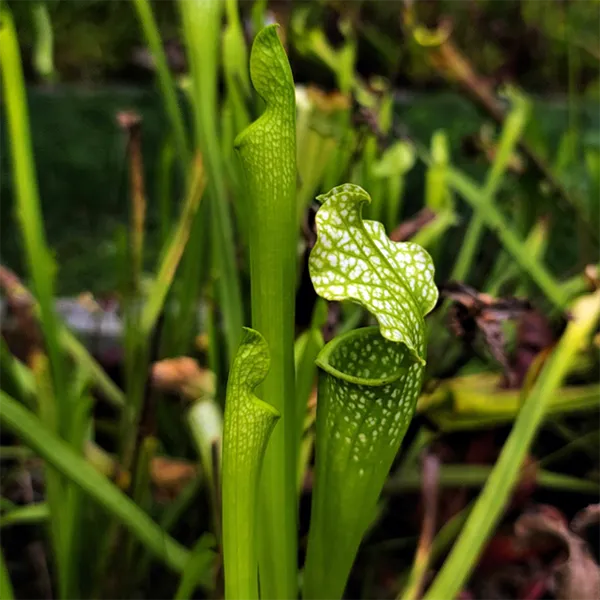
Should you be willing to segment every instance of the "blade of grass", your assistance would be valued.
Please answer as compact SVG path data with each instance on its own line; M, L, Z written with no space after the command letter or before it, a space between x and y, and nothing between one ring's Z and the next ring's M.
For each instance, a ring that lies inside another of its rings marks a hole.
M49 533L50 540L54 554L54 560L59 590L62 598L69 589L69 568L68 561L69 557L64 554L65 533L70 516L62 511L66 491L65 484L59 472L47 461L44 470L47 502L50 508ZM31 360L34 379L36 384L37 410L41 422L49 434L60 437L58 408L52 385L47 356L38 352L33 355Z
M5 390L12 387L20 399L24 403L30 408L34 408L36 403L35 396L35 383L30 370L18 359L11 353L3 337L0 336L0 362L3 376L2 385Z
M482 487L488 480L492 472L492 467L473 465L445 465L440 469L439 483L442 488L463 487L473 488ZM586 493L594 493L598 488L599 483L541 469L535 472L535 484L541 488ZM386 492L394 494L417 490L421 483L421 474L417 471L411 470L389 480L385 488Z
M193 109L195 124L196 142L206 162L210 200L211 240L214 264L218 275L217 286L219 301L223 314L227 353L230 363L234 358L240 338L243 324L243 307L236 266L234 234L227 195L224 166L219 144L217 98L219 36L221 28L221 15L223 3L215 0L180 0L179 5L192 80Z
M191 158L191 153L187 136L185 122L178 98L176 87L170 72L159 30L151 7L150 0L134 0L134 4L138 18L155 63L158 81L166 112L169 120L174 142L184 179L187 179L189 165Z
M189 552L176 541L165 533L155 522L113 484L99 473L77 454L63 441L49 431L38 418L12 398L0 390L0 423L17 436L57 470L80 487L92 499L102 506L128 529L159 559L175 571L182 572L189 557Z
M63 326L60 332L60 342L65 351L77 362L89 372L95 384L106 400L110 402L115 408L122 408L125 403L125 396L123 392L106 373L96 360L92 357L76 336Z
M160 220L160 242L162 247L166 246L171 229L173 215L172 204L173 164L175 160L175 153L173 144L169 138L162 145L157 169L156 186L158 200Z
M118 408L124 405L124 394L107 375L82 344L64 325L60 323L59 330L59 341L63 349L73 360L86 368L105 399ZM29 291L21 282L18 277L4 266L0 265L0 280L7 294L15 293L27 297L29 302L33 303L37 317L40 313L40 308Z
M183 571L179 586L173 600L187 600L191 598L197 586L202 586L206 591L211 591L212 586L212 575L215 553L212 549L214 545L214 538L209 534L204 534L198 541L190 554L190 557Z
M163 308L165 300L174 278L180 261L189 239L194 221L205 189L206 181L201 155L197 154L194 161L190 182L179 220L163 250L161 261L142 311L141 326L145 335L150 335Z
M544 416L547 400L560 386L571 363L581 346L586 342L600 315L600 290L594 294L581 298L572 306L573 317L552 355L546 363L539 377L525 398L521 411L494 467L462 531L449 556L425 596L425 600L433 600L439 598L455 598L475 566L478 557L499 519L519 476L520 468Z
M14 594L7 567L6 566L4 558L4 553L0 550L0 600L13 600Z
M65 398L67 390L64 359L59 342L59 323L54 307L54 281L55 267L45 236L31 142L27 99L18 42L11 12L3 1L0 5L0 70L2 77L3 93L11 150L11 158L15 189L16 209L23 239L28 269L33 282L34 291L39 303L42 329L51 366L54 391L58 399ZM59 421L62 425L68 423L69 414L64 414ZM59 402L58 412L64 412Z
M19 524L38 524L46 521L49 519L50 515L49 505L45 502L42 502L18 507L5 514L0 517L0 528L3 528Z
M528 103L524 96L513 94L512 99L514 103L513 108L505 119L499 143L492 167L489 171L482 193L482 203L491 206L512 155L522 135L528 116L530 108ZM453 269L451 279L462 282L467 280L486 223L481 207L473 206L474 212L462 244L460 252Z
M533 280L548 299L559 309L566 309L567 298L563 289L545 267L537 258L527 251L527 246L513 231L510 225L500 211L489 199L484 190L480 188L467 176L455 169L450 167L446 174L447 183L458 193L480 214L486 226L494 233L522 270Z
M196 497L200 490L203 478L199 476L188 483L179 494L176 499L167 506L159 519L158 523L162 530L167 533L174 527ZM137 582L142 582L147 576L148 568L150 567L152 554L144 549L136 567Z

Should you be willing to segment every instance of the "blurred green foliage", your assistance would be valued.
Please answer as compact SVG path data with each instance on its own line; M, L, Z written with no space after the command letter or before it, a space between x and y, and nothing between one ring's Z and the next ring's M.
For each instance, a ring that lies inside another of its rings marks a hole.
M476 70L495 80L513 80L529 91L547 92L567 92L569 51L578 53L580 85L591 94L598 95L598 75L600 8L597 1L509 0L420 0L413 3L418 20L429 28L450 21L454 41L471 60ZM143 46L143 39L128 0L48 0L47 5L54 32L56 69L63 81L101 82L107 79L126 79L145 76L135 58L136 50ZM439 86L440 80L407 39L402 23L403 0L377 0L345 2L339 0L283 1L268 2L269 8L280 23L285 23L295 12L306 11L308 22L321 24L335 44L342 39L335 22L341 17L352 22L358 34L359 70L367 74L380 74L391 78L400 86L420 87ZM180 34L174 0L153 0L152 6L164 40L180 39ZM34 36L30 2L13 0L8 3L13 8L20 38L27 58L31 59ZM307 73L311 65L293 50L290 56L294 73ZM249 20L253 2L241 2L242 16Z

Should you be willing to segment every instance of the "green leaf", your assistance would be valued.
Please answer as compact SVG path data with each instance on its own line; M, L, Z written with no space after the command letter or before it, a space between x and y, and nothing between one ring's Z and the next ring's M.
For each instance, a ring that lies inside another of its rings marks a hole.
M418 362L425 363L425 333L423 317L436 305L438 292L434 282L434 269L430 256L421 246L410 242L396 244L388 238L382 225L373 221L363 221L361 214L362 205L371 201L367 192L357 185L346 184L335 188L318 198L323 204L316 216L318 238L309 258L309 270L316 292L328 300L351 300L364 306L377 318L383 337L391 341L403 343Z
M270 435L279 417L278 411L255 396L252 391L267 377L270 364L268 346L261 334L249 328L244 328L244 336L233 363L228 382L224 423L223 478L222 488L223 500L223 544L225 579L225 598L232 599L244 598L250 600L258 597L258 570L256 533L258 488L261 465Z

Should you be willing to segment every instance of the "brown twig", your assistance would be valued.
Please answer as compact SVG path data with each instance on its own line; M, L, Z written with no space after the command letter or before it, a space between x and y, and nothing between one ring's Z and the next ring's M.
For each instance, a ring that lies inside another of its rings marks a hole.
M117 121L127 136L127 152L129 164L130 191L131 197L131 246L134 283L134 289L139 290L139 280L142 270L145 216L146 212L146 200L144 182L144 175L141 138L141 117L133 112L126 111L117 113Z

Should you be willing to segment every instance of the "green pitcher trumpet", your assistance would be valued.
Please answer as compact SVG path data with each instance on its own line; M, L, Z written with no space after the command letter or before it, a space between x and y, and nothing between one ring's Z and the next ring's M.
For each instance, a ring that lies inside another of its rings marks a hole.
M392 243L380 222L362 221L361 206L371 198L358 186L345 184L318 198L324 203L316 217L318 239L309 261L311 277L317 293L330 300L352 300L366 307L377 319L379 326L360 329L338 337L326 345L318 356L319 376L317 420L315 480L304 587L304 598L341 598L361 540L374 517L377 501L387 475L414 413L424 374L426 347L424 317L435 305L438 295L433 279L433 264L428 254L415 243Z

